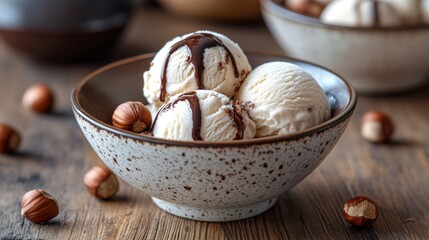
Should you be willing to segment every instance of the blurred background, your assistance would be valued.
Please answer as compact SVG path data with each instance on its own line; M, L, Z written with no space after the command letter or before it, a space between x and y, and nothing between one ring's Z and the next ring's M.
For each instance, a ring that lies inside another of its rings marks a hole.
M118 0L63 0L59 1L45 0L36 1L26 0L0 0L0 23L1 51L10 51L10 53L49 63L70 62L78 62L91 60L106 61L158 50L167 41L176 36L200 29L208 29L221 32L234 39L239 39L243 36L252 32L257 28L265 33L265 29L260 14L259 0L240 0L230 1L226 0L212 1L180 0L134 0L130 1ZM247 50L246 46L254 46L256 42L260 43L261 50L266 49L275 51L279 50L271 38L269 34L251 34L252 38L245 37L246 41L238 42Z

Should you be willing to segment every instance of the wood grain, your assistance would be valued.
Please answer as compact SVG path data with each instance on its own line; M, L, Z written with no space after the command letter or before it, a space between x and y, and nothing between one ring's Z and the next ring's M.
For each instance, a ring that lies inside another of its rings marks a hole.
M18 153L10 155L0 155L0 239L429 239L429 106L429 86L407 94L386 97L360 97L357 109L345 133L336 147L322 164L305 180L286 194L282 195L274 207L262 215L245 220L226 223L207 223L178 218L162 211L153 204L149 196L123 183L118 195L110 201L98 201L88 194L82 182L83 174L93 165L101 164L81 133L72 115L69 98L70 92L79 79L96 68L113 60L159 49L166 41L177 35L200 29L209 29L223 33L240 43L243 48L277 52L281 52L262 22L246 25L231 25L177 18L152 7L138 11L129 26L120 45L111 57L100 62L53 65L35 62L15 52L0 42L0 121L15 126L22 134L23 142ZM55 196L60 204L61 215L44 225L34 224L20 216L20 201L23 193L34 188L43 188ZM372 144L360 138L360 119L364 112L373 109L383 110L392 116L396 126L395 140L391 144L379 145ZM369 196L378 202L382 213L374 226L364 229L352 228L341 217L342 204L348 199L359 194ZM54 113L46 115L34 114L21 107L21 95L27 87L36 82L46 82L55 90L56 102Z

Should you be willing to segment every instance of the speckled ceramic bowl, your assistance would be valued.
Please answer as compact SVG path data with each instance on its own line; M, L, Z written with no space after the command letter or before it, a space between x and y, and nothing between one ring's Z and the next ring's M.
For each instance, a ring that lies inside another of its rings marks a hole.
M281 0L261 0L262 14L269 29L288 56L318 63L336 71L350 81L359 93L372 94L387 94L407 91L420 87L429 81L429 26L402 27L392 28L370 28L344 27L325 24L315 18L305 16L289 10L277 3Z
M333 73L320 67L280 56L254 53L246 53L253 67L269 61L285 61L297 64L309 71L317 80L331 99L333 116L330 120L310 129L290 135L229 142L195 142L164 140L120 130L111 125L111 117L116 106L128 100L137 100L145 102L142 92L142 72L149 68L153 54L142 55L113 63L94 72L79 82L72 94L72 107L78 123L88 141L97 154L114 173L131 185L147 193L160 208L175 215L196 220L211 221L228 221L241 219L253 216L265 211L275 204L277 197L299 183L316 168L332 149L345 129L356 104L356 95L348 83Z

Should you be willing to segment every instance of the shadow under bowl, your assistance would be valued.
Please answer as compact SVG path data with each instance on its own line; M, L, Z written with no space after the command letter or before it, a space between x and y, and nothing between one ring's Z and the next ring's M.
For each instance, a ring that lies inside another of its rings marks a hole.
M260 0L262 15L271 33L288 56L318 63L336 71L350 81L357 91L364 94L388 94L404 92L418 88L429 82L429 25L394 27L349 27L326 24L317 19L293 12L282 5L279 0Z
M356 105L356 95L350 84L335 74L319 66L277 55L247 52L248 59L253 67L272 61L284 61L296 64L308 71L320 84L331 101L333 117L327 121L310 129L288 135L227 142L177 141L161 139L125 131L112 126L111 117L116 107L121 103L131 100L146 102L142 94L142 73L149 68L154 54L148 54L130 58L110 64L94 72L79 82L72 93L72 106L75 117L87 140L98 155L111 170L126 182L150 195L157 206L166 211L178 216L196 220L209 221L230 221L252 217L265 211L275 204L277 197L296 185L312 172L330 152L344 131Z

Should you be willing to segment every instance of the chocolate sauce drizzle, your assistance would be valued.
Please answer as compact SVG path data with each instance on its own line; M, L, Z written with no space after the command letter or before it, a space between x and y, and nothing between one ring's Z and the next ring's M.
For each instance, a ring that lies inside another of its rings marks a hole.
M190 60L194 68L194 73L197 83L198 89L204 89L203 79L204 63L204 53L205 49L213 47L219 46L225 49L227 53L233 64L235 77L237 78L239 77L239 73L236 61L230 50L224 45L222 41L215 36L211 34L207 33L196 33L192 35L183 39L172 45L169 51L164 60L162 68L161 77L160 95L159 98L161 102L165 101L167 79L166 75L170 57L176 51L182 46L186 46L187 51L190 57Z
M160 110L159 110L151 127L150 132L153 132L155 126L157 122L159 115L160 114L172 108L179 102L183 101L187 101L189 104L190 109L192 114L193 123L192 132L192 136L193 140L202 140L201 135L201 111L199 103L199 99L195 91L190 91L192 92L187 92L182 94L175 99L175 100L168 103L162 106Z
M229 114L233 120L236 128L237 130L236 136L235 136L234 140L239 140L243 139L245 127L243 118L242 114L242 110L237 108L237 106L232 100L230 103L232 109L228 109L229 113Z
M201 136L201 130L202 116L200 107L199 103L199 99L195 91L184 93L179 96L174 100L162 106L158 112L154 120L149 133L153 133L154 128L157 122L159 115L168 110L172 108L179 102L183 101L187 101L189 105L192 116L193 121L192 132L192 136L193 140L203 140ZM226 109L229 115L233 119L237 132L235 138L232 140L239 140L243 139L244 135L245 128L244 121L242 114L242 110L238 108L236 104L232 100L229 104L230 108Z
M380 26L380 19L379 4L378 0L374 0L370 1L372 2L371 16L373 21L372 22L373 26ZM359 1L355 6L355 12L358 18L358 22L361 23L362 23L362 4L364 3L363 1Z
M373 8L372 10L374 26L380 26L380 21L379 6L379 2L377 1L373 1Z

